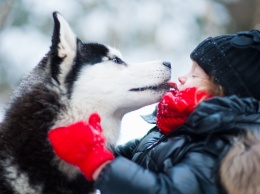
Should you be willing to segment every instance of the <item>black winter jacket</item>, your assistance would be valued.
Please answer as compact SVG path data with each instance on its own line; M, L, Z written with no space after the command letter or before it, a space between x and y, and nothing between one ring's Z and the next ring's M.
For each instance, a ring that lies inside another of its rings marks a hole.
M244 134L248 130L260 130L260 106L259 102L251 98L240 99L235 96L229 97L215 97L201 103L191 114L183 126L173 130L169 135L164 135L155 127L149 131L147 135L140 140L134 140L123 146L118 146L115 152L118 156L116 159L104 168L95 184L96 188L100 190L102 194L194 194L209 194L226 193L220 184L221 180L219 171L221 162L226 155L236 137Z

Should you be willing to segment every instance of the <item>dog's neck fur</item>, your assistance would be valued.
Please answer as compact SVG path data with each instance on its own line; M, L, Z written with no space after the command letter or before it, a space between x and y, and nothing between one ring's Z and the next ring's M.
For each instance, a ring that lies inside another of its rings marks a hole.
M85 105L82 102L82 104L70 106L66 106L67 108L59 114L58 119L53 128L64 126L67 126L71 124L82 120L88 122L88 118L92 113L96 112L100 115L101 119L101 124L103 131L104 135L106 138L106 144L108 148L112 150L115 146L118 140L120 134L120 130L121 122L123 115L119 114L116 114L115 112L107 110L105 112L102 106L103 105L95 106L96 107L100 107L100 109L95 108L94 110L89 104Z
M120 135L121 122L122 118L118 117L115 115L104 115L100 117L104 119L102 119L101 124L103 128L104 134L107 140L106 144L109 149L113 149L118 141L118 139Z

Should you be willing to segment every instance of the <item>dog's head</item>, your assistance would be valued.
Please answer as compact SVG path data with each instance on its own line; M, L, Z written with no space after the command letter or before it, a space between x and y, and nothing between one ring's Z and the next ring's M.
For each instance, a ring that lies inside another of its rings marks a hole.
M86 119L93 112L97 112L101 115L104 131L108 138L113 136L117 136L120 122L124 114L150 104L156 103L169 88L166 83L170 78L171 72L170 63L159 61L140 63L129 63L125 61L119 51L111 47L102 44L94 43L85 43L77 38L64 18L58 12L53 13L54 23L54 28L51 48L49 53L47 62L54 85L58 86L63 96L63 99L68 108L66 110L70 113L62 114L62 121L55 125L62 125L79 120ZM105 131L110 130L110 132ZM110 141L115 142L115 140Z

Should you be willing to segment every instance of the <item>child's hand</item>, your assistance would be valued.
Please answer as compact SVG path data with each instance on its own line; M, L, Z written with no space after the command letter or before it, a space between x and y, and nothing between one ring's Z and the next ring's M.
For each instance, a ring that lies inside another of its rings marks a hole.
M165 134L169 133L170 132L180 126L185 122L187 118L190 114L195 108L200 101L206 99L210 97L205 91L199 91L194 87L190 88L188 88L181 91L167 92L162 98L158 105L157 114L157 125L161 131Z
M50 141L57 156L58 156L65 161L73 165L78 166L87 179L91 181L94 180L92 176L96 169L100 166L108 161L113 160L114 156L105 146L105 137L103 136L102 129L100 125L100 118L98 114L94 113L89 118L88 123L81 121L73 124L66 127L61 127L51 130L48 135Z

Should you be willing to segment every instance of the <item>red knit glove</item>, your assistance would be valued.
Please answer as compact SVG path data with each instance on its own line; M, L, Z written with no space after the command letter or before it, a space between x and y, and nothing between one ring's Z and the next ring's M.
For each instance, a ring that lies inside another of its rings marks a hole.
M188 88L178 92L174 91L167 92L162 98L158 105L157 114L157 125L161 131L162 133L167 134L171 132L173 130L180 126L184 123L191 112L195 109L197 104L202 100L205 99L210 98L210 95L208 94L204 91L197 91L197 89L193 87L194 88Z
M106 162L114 159L113 155L105 146L105 137L103 136L102 129L100 125L100 118L98 114L94 113L89 118L88 123L81 121L66 127L61 127L51 130L48 135L50 141L57 156L58 156L65 161L80 168L80 169L84 175L89 181L94 181L92 176L96 169Z

